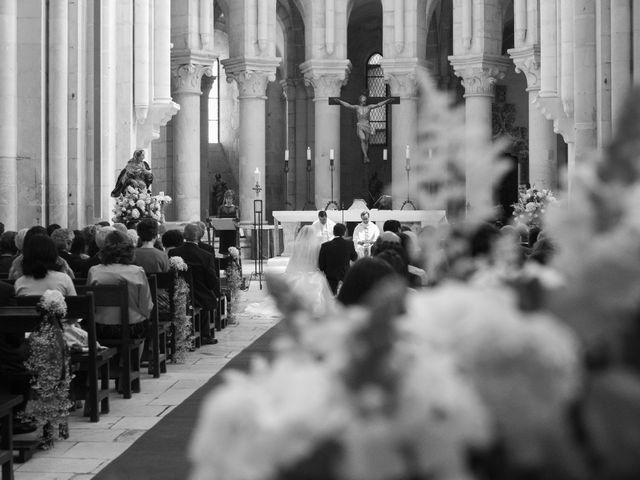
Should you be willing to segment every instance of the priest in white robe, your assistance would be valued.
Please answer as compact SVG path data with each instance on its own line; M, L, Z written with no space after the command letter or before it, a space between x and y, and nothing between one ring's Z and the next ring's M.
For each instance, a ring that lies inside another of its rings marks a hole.
M360 214L362 222L355 227L353 234L353 240L355 248L359 258L370 256L371 247L376 240L380 236L380 231L376 224L370 222L369 213L368 211L364 211Z

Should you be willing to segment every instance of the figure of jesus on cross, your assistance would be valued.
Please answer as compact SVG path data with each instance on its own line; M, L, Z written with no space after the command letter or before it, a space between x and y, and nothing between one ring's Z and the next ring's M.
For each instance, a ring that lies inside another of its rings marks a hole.
M381 107L389 103L399 103L399 97L389 97L382 99L377 98L373 99L368 97L366 93L362 93L359 97L359 103L354 105L344 101L337 97L329 97L329 105L339 104L350 109L355 110L357 119L356 128L356 132L359 139L363 155L363 159L364 163L369 163L368 151L370 136L375 133L375 128L371 125L370 114L371 110ZM376 103L370 103L374 99Z

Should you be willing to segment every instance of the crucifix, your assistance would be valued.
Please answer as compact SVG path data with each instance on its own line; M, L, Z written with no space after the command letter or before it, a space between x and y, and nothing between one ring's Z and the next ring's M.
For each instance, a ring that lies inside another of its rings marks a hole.
M375 131L371 124L370 117L371 110L381 107L387 104L400 104L400 97L368 97L367 93L362 93L359 97L358 104L351 104L337 97L329 97L328 101L329 105L341 105L350 109L355 110L357 118L356 128L356 132L359 139L363 156L363 162L366 164L370 162L368 155L368 150L370 137Z

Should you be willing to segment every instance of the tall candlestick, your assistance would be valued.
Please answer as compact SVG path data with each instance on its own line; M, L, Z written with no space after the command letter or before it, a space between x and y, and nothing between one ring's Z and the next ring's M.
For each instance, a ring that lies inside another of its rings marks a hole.
M334 160L334 149L330 149L329 154L329 156L330 160Z
M256 168L256 170L254 172L254 176L256 185L259 185L260 183L260 172L258 168Z
M382 157L383 161L387 161L388 157L387 158L388 153L387 155L387 149L385 149L387 148L383 149L383 153Z

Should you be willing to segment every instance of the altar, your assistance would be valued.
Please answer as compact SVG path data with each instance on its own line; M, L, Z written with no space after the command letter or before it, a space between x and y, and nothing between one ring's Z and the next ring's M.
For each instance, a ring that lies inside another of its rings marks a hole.
M370 221L374 222L382 231L384 222L388 220L396 220L405 225L423 227L427 225L436 226L446 222L446 210L380 210L372 209L368 211L370 215ZM275 232L282 228L283 233L284 251L279 255L286 256L290 255L295 237L301 223L311 223L318 219L318 214L316 210L290 211L273 211L274 227ZM327 210L327 217L337 223L360 222L361 209L350 209L348 210ZM280 252L278 235L274 236L274 252Z

